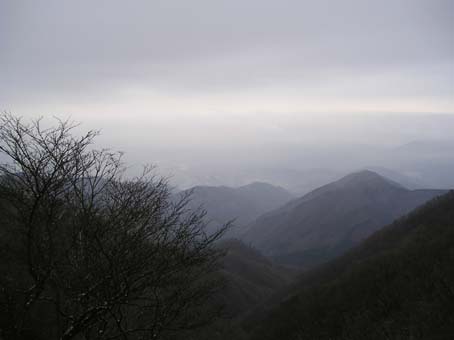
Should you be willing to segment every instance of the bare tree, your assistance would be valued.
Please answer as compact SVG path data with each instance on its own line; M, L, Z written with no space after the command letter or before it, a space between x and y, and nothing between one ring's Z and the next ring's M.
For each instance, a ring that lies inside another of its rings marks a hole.
M24 339L29 333L32 338L61 339L159 339L168 331L191 328L208 322L214 314L215 306L209 302L220 282L215 272L220 253L213 245L228 226L223 226L214 235L205 234L204 210L188 210L189 195L185 195L175 202L165 179L154 176L152 168L145 168L140 176L127 179L121 154L92 148L93 139L99 134L93 130L77 138L73 133L75 125L67 121L59 121L55 127L44 128L41 119L26 124L21 119L5 113L0 115L0 151L7 156L7 162L0 167L1 248L0 278L0 335L7 339Z

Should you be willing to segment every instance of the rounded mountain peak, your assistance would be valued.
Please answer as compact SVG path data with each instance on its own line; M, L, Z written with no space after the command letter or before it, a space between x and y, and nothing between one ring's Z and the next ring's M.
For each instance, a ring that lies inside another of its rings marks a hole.
M390 187L391 186L397 188L404 189L404 187L398 183L391 180L378 174L378 173L366 169L356 172L352 173L348 175L333 183L340 186L348 186L352 185L357 186L365 186L363 185L372 186L386 186Z

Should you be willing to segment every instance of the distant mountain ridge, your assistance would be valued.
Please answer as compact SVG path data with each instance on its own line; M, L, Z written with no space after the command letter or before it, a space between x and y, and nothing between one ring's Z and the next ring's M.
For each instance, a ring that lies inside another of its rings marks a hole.
M290 264L309 268L326 261L340 254L353 246L383 226L436 196L443 194L445 190L410 190L397 183L374 172L367 170L363 170L346 176L336 181L323 186L298 199L291 201L282 207L265 214L248 226L246 232L242 235L242 239L251 243L265 254L284 264Z
M284 189L264 182L255 182L236 188L221 186L197 186L183 192L192 191L190 206L194 208L201 206L207 211L207 219L211 221L209 229L213 229L231 220L235 220L234 224L228 234L229 236L233 236L240 232L242 227L249 224L261 215L269 211L278 208L291 200L295 197Z

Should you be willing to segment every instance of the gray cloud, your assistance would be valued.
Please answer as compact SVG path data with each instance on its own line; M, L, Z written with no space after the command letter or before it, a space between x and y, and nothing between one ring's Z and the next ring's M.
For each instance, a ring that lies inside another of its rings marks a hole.
M131 84L168 93L183 92L238 91L244 88L258 88L271 85L283 88L306 88L336 84L337 78L361 82L361 78L392 71L405 87L402 91L419 95L418 88L423 78L429 81L425 89L429 95L452 91L454 44L453 36L454 4L450 0L328 1L158 1L5 1L0 4L1 33L0 37L2 85L2 101L8 103L9 96L23 96L30 92L58 93L65 90L92 93ZM404 83L405 77L415 78L419 84Z
M220 162L225 169L225 162L268 164L284 164L289 167L320 166L324 156L312 158L300 152L307 146L332 150L321 152L329 159L350 161L329 147L338 144L395 145L417 139L449 139L454 127L453 116L417 115L413 113L454 113L454 2L450 0L282 0L278 1L256 0L191 0L139 0L135 1L93 0L66 1L56 0L1 0L0 8L0 108L27 116L46 115L70 115L88 128L103 128L100 143L130 152L132 162L161 161L177 167L198 166L215 171L211 163ZM370 112L388 113L368 116Z

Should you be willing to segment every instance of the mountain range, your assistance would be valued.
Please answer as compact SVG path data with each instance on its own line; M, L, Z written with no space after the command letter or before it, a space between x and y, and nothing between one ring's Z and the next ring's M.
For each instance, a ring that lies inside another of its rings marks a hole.
M227 234L231 237L237 235L241 231L244 226L249 224L262 214L281 206L293 199L293 195L284 189L267 183L259 182L255 182L247 185L235 188L224 186L197 186L188 190L192 192L190 205L193 209L200 206L207 211L207 220L210 221L209 227L209 231L213 231L220 226L228 222L233 220L233 224ZM189 192L187 190L182 193Z
M443 194L444 190L410 190L395 182L368 170L364 170L346 176L336 181L323 186L299 198L293 200L281 207L259 217L247 227L241 237L246 243L251 243L266 255L282 264L295 265L306 269L329 260L354 246L380 228L436 196Z
M356 340L369 339L373 340L390 339L451 339L454 332L454 243L454 190L434 199L402 218L376 232L359 245L337 259L302 274L296 282L271 303L265 312L257 313L242 322L250 334L247 339Z

